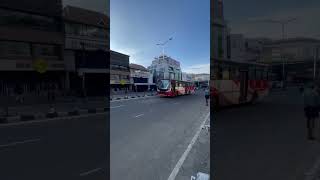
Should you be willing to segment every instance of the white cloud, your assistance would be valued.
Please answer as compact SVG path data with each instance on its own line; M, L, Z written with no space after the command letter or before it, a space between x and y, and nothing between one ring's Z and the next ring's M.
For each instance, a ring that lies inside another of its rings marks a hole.
M200 64L188 66L184 68L182 68L182 71L188 73L192 73L196 74L205 73L210 74L210 65L209 63L207 64Z

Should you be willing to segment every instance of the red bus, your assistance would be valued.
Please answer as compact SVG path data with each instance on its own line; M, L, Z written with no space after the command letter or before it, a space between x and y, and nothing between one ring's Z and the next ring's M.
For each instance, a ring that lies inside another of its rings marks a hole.
M245 62L226 60L217 60L216 58L213 62L213 70L211 74L211 80L210 84L211 94L211 99L213 102L214 107L217 107L233 105L247 103L252 103L259 100L268 95L269 90L269 86L270 76L269 67L264 64Z
M193 83L191 82L182 81L176 80L170 80L166 79L164 80L160 80L157 86L157 92L160 97L165 96L169 97L173 97L181 95L192 94L195 92L195 87Z

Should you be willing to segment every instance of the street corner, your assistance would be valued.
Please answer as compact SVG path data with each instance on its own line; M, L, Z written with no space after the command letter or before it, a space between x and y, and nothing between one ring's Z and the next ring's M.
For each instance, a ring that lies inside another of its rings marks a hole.
M181 180L190 179L192 175L193 176L196 177L198 173L210 174L210 125L208 120L205 125L203 127L197 140L181 168L176 178L176 180Z

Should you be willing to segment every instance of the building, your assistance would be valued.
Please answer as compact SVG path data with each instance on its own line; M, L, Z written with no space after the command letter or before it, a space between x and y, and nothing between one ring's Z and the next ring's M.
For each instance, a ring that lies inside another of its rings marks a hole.
M130 64L130 75L132 87L132 90L135 91L140 92L149 90L150 88L154 89L155 84L153 83L153 79L152 75L147 68L143 67L142 65L134 64Z
M130 78L129 56L115 51L110 51L110 88L115 91L126 89L130 89L131 85Z
M282 80L283 73L286 80L291 81L296 81L294 80L302 81L308 79L312 79L314 75L314 62L317 62L319 59L319 55L318 51L320 46L320 40L316 39L308 38L290 38L292 39L278 40L274 41L270 43L265 44L263 48L262 57L260 62L270 64L272 67L272 71L277 74L276 78L279 80ZM319 78L319 63L317 63L316 70L317 78Z
M107 83L109 80L109 70L110 58L109 51L110 47L109 42L109 30L110 25L109 18L107 15L98 12L71 6L66 6L63 11L63 15L65 26L65 51L64 51L66 71L66 88L82 92L89 96L96 95L106 95L107 91ZM105 83L97 83L97 81L103 82Z
M188 73L182 72L182 81L186 81L190 82L194 79L192 79L192 74Z
M0 3L0 86L0 94L5 95L18 84L24 87L24 93L35 93L47 87L49 83L61 90L64 86L64 70L65 70L63 53L64 39L63 23L61 14L62 6L61 0L48 0L44 1L40 0L29 1L11 0L1 0Z
M231 59L235 61L239 61L256 62L260 60L262 56L262 50L265 43L268 42L268 39L258 38L246 38L241 34L232 34L230 35L231 53Z
M180 66L180 62L166 55L161 55L163 56L156 57L152 62L151 66L149 67L148 68L151 73L152 73L153 77L153 82L158 82L158 80L165 79L182 80L182 74Z
M200 73L202 74L195 74L194 79L195 85L198 87L208 87L209 85L210 78L210 74L204 73Z
M221 0L213 0L213 3L211 3L211 18L212 16L211 20L211 39L210 43L211 51L211 58L212 60L217 59L230 59L231 54L230 53L230 30L227 26L227 24L224 17L223 6L223 1Z

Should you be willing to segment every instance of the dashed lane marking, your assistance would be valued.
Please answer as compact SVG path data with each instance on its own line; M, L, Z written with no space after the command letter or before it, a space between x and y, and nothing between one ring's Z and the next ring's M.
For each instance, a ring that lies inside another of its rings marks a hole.
M97 168L95 169L94 169L81 173L80 176L86 176L99 171L103 168Z
M136 115L135 118L137 118L143 116L145 114L138 114L140 115Z

